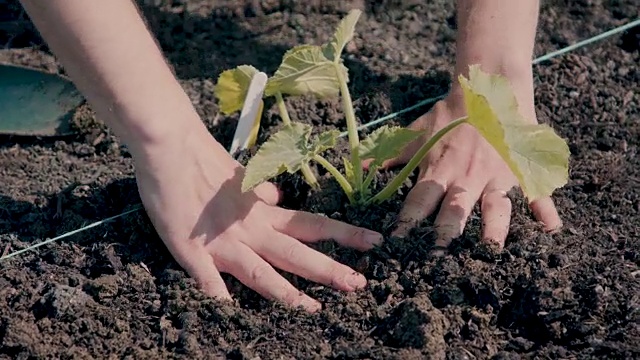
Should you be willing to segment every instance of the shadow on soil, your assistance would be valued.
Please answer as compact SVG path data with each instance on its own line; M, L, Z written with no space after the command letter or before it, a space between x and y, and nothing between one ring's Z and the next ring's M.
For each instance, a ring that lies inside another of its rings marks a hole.
M30 202L18 201L0 194L0 255L4 250L7 254L13 252L119 214L138 207L140 203L135 178L114 181L102 188L89 185L73 184L54 194L43 194L45 199L42 206L37 206ZM177 268L170 254L155 232L143 209L60 240L56 246L45 245L32 251L18 255L16 259L36 255L48 263L82 268L85 276L92 278L119 271L127 263L145 263L150 269L158 265L161 270L170 267ZM20 262L23 265L39 267L39 261ZM11 267L12 260L7 260L0 263L0 267ZM5 248L8 243L13 243L20 248ZM115 242L106 243L104 239L119 239ZM77 253L81 248L83 257Z

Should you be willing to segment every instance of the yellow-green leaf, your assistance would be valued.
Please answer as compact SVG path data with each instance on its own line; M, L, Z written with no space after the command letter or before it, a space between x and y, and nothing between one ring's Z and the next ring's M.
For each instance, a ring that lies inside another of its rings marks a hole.
M310 137L313 128L309 125L293 122L271 136L248 162L242 184L242 191L249 191L264 182L287 171L292 174L300 170L303 164L308 163L315 155L335 146L339 133L336 129L322 133L311 142Z
M353 165L346 157L343 157L343 161L345 172L345 177L350 184L354 184L355 182L355 175Z
M334 130L325 131L318 136L313 142L310 148L314 153L314 154L318 154L332 148L336 145L338 137L340 133L339 131L334 129Z
M309 45L301 45L291 49L284 55L282 63L272 78L270 78L265 89L265 95L270 96L274 95L278 92L290 95L307 95L309 94L321 99L338 95L340 90L340 84L338 78L337 71L341 71L347 79L347 68L342 65L335 64L326 58L319 46Z
M323 53L328 60L336 62L341 56L343 50L346 45L353 37L356 25L361 15L361 11L357 9L352 9L347 16L342 19L335 32L330 42L323 46Z
M214 89L214 94L219 102L220 110L227 115L242 109L252 78L259 71L251 65L242 65L232 69L222 72Z
M570 153L567 143L548 126L527 121L519 112L517 102L507 79L498 75L491 75L484 72L475 64L470 67L469 80L460 75L459 80L464 92L464 99L468 115L468 120L497 151L517 178L526 197L531 201L551 195L554 190L565 185L568 180L568 165Z
M380 166L385 161L393 158L399 155L406 145L415 140L425 132L399 127L395 127L384 126L377 129L373 132L365 139L360 143L359 150L360 158L364 160L370 159L374 159L370 165L370 169L374 170Z

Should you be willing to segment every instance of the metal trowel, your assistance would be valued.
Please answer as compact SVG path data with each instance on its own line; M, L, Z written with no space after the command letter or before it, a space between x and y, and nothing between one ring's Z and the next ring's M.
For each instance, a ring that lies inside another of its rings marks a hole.
M72 133L70 121L76 108L85 100L70 80L59 75L48 73L38 70L14 65L0 64L0 135L37 136L43 137L68 135Z

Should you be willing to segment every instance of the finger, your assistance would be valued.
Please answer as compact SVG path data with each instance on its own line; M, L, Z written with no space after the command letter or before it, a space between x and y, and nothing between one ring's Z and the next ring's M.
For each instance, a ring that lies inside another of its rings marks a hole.
M535 217L538 221L542 222L544 226L544 230L552 233L557 231L561 229L563 225L562 221L560 217L553 201L550 197L547 197L534 201L529 205Z
M274 229L293 238L306 242L315 242L323 240L334 240L342 245L365 251L381 244L383 240L382 235L378 232L355 226L323 216L306 212L276 208L278 213L273 224Z
M375 169L383 169L392 168L406 163L410 160L412 156L418 149L410 143L403 151L399 156L389 159L385 161L378 167ZM365 170L369 170L369 168L374 159L367 159L362 161L362 166Z
M414 187L409 193L406 198L402 209L398 216L398 225L391 235L401 237L406 236L410 229L425 218L431 215L437 208L444 196L446 191L446 181L434 178L428 175L428 177L418 181Z
M212 257L205 251L194 250L182 256L181 257L181 265L197 283L200 289L209 296L225 300L229 300L232 298L224 281L221 276L219 271L216 266Z
M280 202L281 194L277 186L270 182L266 182L256 187L254 191L257 196L266 203L270 205L276 205Z
M436 247L447 248L452 240L460 236L464 229L468 218L475 204L480 197L482 187L477 180L468 179L460 181L460 185L451 186L448 190L434 224L438 235L436 242Z
M339 290L346 291L352 291L366 287L367 282L366 278L352 269L305 245L299 241L281 233L277 238L270 242L262 242L260 248L254 248L254 250L272 264L278 268L305 278L311 281L333 287Z
M289 282L285 279L268 263L245 244L238 242L234 242L227 245L219 251L219 258L224 264L224 270L238 279L238 280L264 297L268 299L279 301L290 306L295 307L301 306L309 311L314 312L321 308L321 304L297 289Z
M483 241L495 243L499 245L501 250L504 245L505 241L508 234L511 217L511 213L512 205L506 191L495 190L491 190L482 195L481 209L483 225Z
M368 170L370 166L370 164L375 160L373 159L366 159L361 161L363 169Z

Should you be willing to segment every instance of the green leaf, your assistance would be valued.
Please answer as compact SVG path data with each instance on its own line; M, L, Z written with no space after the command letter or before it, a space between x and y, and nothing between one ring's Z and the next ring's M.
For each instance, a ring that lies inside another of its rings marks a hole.
M300 170L303 164L308 163L315 155L335 146L340 131L334 130L328 131L321 134L311 142L309 141L312 130L310 125L293 122L271 136L248 162L242 184L242 191L246 192L254 188L261 183L281 174L286 171L292 174Z
M232 69L222 72L214 89L214 94L219 102L220 109L224 114L228 115L242 109L252 78L259 71L251 65L242 65Z
M411 142L415 140L425 132L399 127L394 127L384 126L377 129L361 142L358 150L360 155L360 158L364 160L369 159L374 159L369 167L374 170L382 165L384 161L391 159L399 155L404 148Z
M346 17L342 19L335 32L331 40L328 44L324 45L322 49L325 56L328 60L336 62L340 59L343 50L346 45L353 37L356 25L361 15L361 11L357 9L352 9Z
M345 176L347 180L351 185L355 185L355 175L353 167L353 164L345 157L343 157L343 162L345 170Z
M293 48L285 53L282 63L272 78L269 79L265 91L265 96L271 96L279 92L283 94L294 95L305 95L309 94L321 99L338 95L340 90L340 84L338 79L337 70L341 71L346 79L348 70L342 64L337 65L326 58L319 46L309 45L302 45Z
M84 98L69 79L58 75L20 66L2 64L0 68L0 134L28 136L56 136L73 134L74 130L71 125L71 120L77 107L83 103Z
M311 148L314 154L319 154L327 150L332 148L336 145L340 132L334 129L334 130L325 131L318 136L312 144Z
M294 95L313 95L320 99L335 96L340 93L340 84L337 71L341 72L344 78L348 83L348 70L339 60L345 45L352 39L356 24L361 14L361 10L352 10L339 24L330 42L322 46L310 45L301 45L288 50L283 57L283 61L273 77L269 79L265 91L265 96L272 96L279 92L283 94Z
M468 114L468 120L497 151L517 178L526 197L531 201L551 195L554 190L565 185L568 179L568 165L570 153L567 143L555 133L551 127L541 124L535 124L525 119L519 112L517 102L507 79L501 76L484 73L477 65L471 65L469 74L470 80L460 75L459 80L462 86Z

